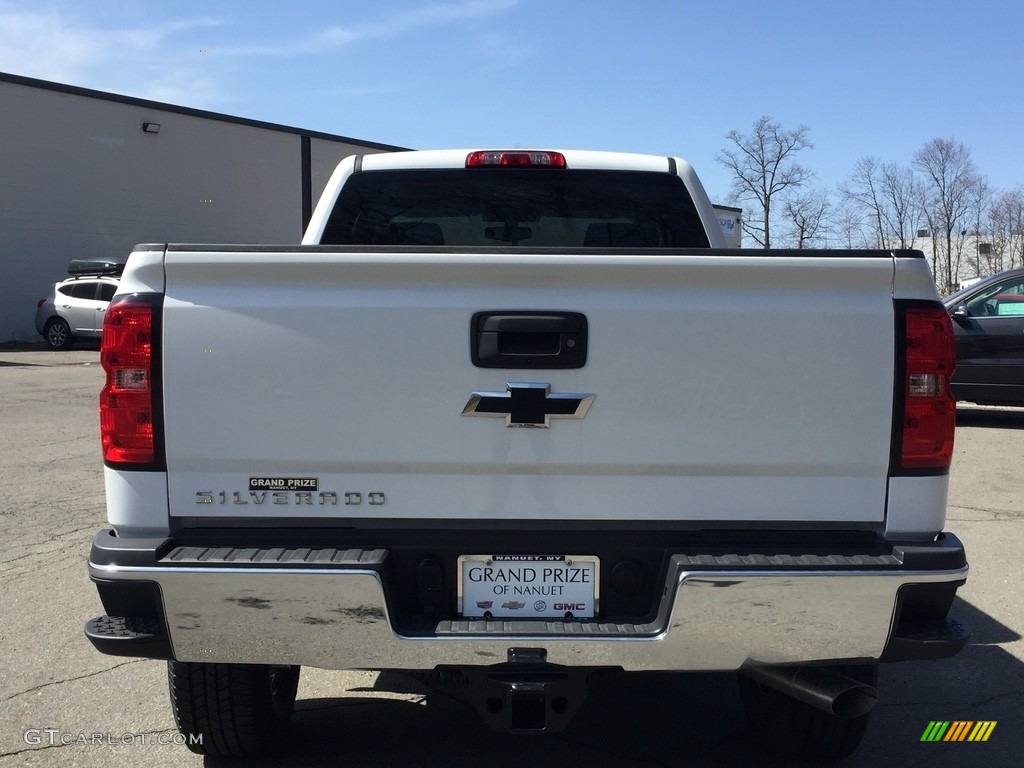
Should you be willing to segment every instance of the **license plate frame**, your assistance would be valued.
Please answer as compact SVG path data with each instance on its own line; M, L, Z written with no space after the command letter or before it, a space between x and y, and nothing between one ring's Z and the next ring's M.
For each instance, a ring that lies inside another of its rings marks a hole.
M457 612L460 618L482 618L536 620L571 619L595 619L600 613L600 558L592 555L548 555L492 554L488 555L463 555L458 558Z

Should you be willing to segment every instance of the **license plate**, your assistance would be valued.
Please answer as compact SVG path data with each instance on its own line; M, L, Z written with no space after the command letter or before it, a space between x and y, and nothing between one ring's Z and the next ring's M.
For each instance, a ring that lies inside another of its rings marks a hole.
M594 618L598 613L599 589L599 558L592 556L473 555L459 557L459 614L464 617L540 619L565 618Z

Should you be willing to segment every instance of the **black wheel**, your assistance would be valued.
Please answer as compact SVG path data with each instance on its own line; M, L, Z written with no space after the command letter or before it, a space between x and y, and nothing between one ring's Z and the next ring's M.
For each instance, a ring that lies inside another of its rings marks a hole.
M850 718L844 718L826 712L740 674L738 680L742 702L749 722L760 742L779 754L812 762L820 762L840 759L851 754L856 750L865 734L872 712ZM866 664L834 666L834 670L863 683L877 686L878 664Z
M48 321L44 329L44 338L49 347L54 350L66 350L70 348L74 342L74 337L67 322L58 316Z
M171 703L177 727L186 738L187 747L196 753L219 757L246 757L268 752L283 737L295 702L300 670L298 666L279 667L275 666L184 662L168 661L168 675Z

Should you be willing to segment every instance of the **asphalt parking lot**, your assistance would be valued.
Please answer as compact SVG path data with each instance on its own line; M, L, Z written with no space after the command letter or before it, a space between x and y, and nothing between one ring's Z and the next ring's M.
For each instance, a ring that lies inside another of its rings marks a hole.
M102 374L95 348L62 352L0 348L0 641L0 766L191 766L227 764L197 756L175 743L163 662L108 657L97 653L81 634L84 621L101 611L98 599L84 565L94 532L105 523L96 405ZM303 670L289 754L248 764L272 766L562 766L746 766L782 764L765 757L745 724L732 675L627 675L592 695L573 727L558 736L527 738L492 734L470 710L408 676ZM843 766L1019 766L1024 752L1024 602L1020 599L1024 576L1024 409L965 408L959 411L956 454L951 480L948 528L964 539L973 570L953 610L974 627L973 643L954 660L886 665L882 670L880 702L861 750ZM986 743L924 743L919 741L930 720L997 721Z

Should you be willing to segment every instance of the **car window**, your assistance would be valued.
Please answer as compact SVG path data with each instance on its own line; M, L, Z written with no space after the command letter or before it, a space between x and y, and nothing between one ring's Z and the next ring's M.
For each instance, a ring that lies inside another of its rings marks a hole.
M998 316L1024 316L1024 277L1020 276L992 285L966 302L967 308L971 316L979 317Z
M94 300L96 296L97 283L92 281L84 281L72 284L71 296L75 298L84 299L89 299Z
M74 286L69 284L65 284L58 287L58 292L63 295L67 296L71 296Z
M100 286L100 293L99 300L102 301L107 302L111 301L117 289L116 285L108 283L102 283Z

